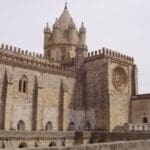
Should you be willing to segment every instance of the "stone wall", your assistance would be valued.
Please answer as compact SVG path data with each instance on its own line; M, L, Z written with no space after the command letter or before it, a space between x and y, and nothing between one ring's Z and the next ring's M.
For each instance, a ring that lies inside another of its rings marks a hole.
M132 114L131 117L132 123L134 124L149 123L150 121L150 106L149 108L150 104L150 94L143 94L139 95L132 97L131 114ZM147 118L147 122L144 122L144 118Z
M150 139L150 133L149 131L145 132L134 132L118 133L98 132L55 132L35 131L26 132L20 131L21 132L15 131L0 131L0 148L18 148L21 144L25 144L28 148L34 147L38 148L37 147L41 148L43 147L47 148L55 144L57 147L64 146L68 146L86 144L99 143L120 141L142 140L145 140Z
M109 85L108 91L109 89L109 98L110 96L109 103L110 107L109 111L110 121L110 130L116 130L117 126L123 126L124 124L129 122L130 118L129 113L130 115L130 107L132 92L132 86L136 86L131 83L132 79L133 81L132 74L133 65L129 65L122 63L118 61L110 60L109 63L109 71L108 76L109 80L108 87Z
M108 68L107 59L103 58L99 59L96 59L91 61L87 61L85 65L86 69L86 74L87 84L86 82L87 88L86 86L87 92L87 97L86 104L87 108L86 115L86 120L90 122L92 127L96 126L95 127L95 129L100 130L108 130L109 126L109 117L108 119L109 110L108 101L109 101L107 93L108 79L108 72L107 74Z
M107 143L95 144L80 145L74 146L60 147L44 148L26 148L23 150L51 150L49 149L56 150L66 150L70 149L71 150L71 149L76 150L86 150L84 149L93 150L97 149L106 150L149 150L150 142L150 140L141 140L139 141L133 141L123 142L125 141L121 142L122 141L114 142ZM12 149L5 149L8 150L16 150L18 149L14 149L10 148Z
M131 103L131 99L132 95L137 93L137 88L136 75L137 77L136 67L134 63L132 58L125 57L118 53L113 52L107 49L102 48L102 51L97 52L93 53L93 51L85 60L86 72L87 98L86 103L87 107L87 120L89 119L90 122L95 125L95 129L100 130L111 130L109 131L116 130L118 126L119 127L124 125L124 124L129 122L131 118L130 119ZM89 118L88 114L90 114Z
M15 66L0 64L0 92L1 97L0 100L1 108L4 109L5 107L5 119L1 119L1 121L4 121L4 127L0 129L11 130L17 130L18 121L22 120L25 124L25 130L32 130L33 121L37 121L34 123L36 130L45 130L46 125L49 121L52 122L53 130L59 130L58 126L59 122L59 114L62 114L61 110L63 109L64 112L63 115L64 122L63 129L66 130L68 129L69 120L68 116L69 112L69 106L73 98L74 78L68 77L62 75L52 74L45 72L41 72L39 71L22 68ZM27 87L26 92L19 92L19 80L26 76L27 83ZM5 88L5 93L3 93L4 83L5 78L7 86L7 92ZM60 97L60 95L63 91L63 97ZM5 106L3 102L2 102L5 97ZM33 112L34 108L37 107L37 110ZM36 106L35 106L34 102L37 101ZM35 89L37 90L36 95L35 94ZM59 101L63 100L63 104ZM35 81L36 83L37 84L35 88ZM62 83L62 88L60 87ZM6 94L6 97L3 96ZM61 107L60 104L61 103Z

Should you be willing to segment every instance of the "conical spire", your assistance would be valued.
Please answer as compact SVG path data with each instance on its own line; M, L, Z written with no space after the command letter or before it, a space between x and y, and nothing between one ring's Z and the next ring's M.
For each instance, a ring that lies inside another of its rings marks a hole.
M86 32L86 29L84 25L84 21L83 23L82 21L80 29L80 34L82 32Z
M57 17L53 26L53 28L59 28L58 24L58 20Z
M65 7L61 15L58 20L58 22L57 22L59 27L61 30L65 30L68 29L69 25L71 24L75 26L74 21L73 21L71 16L69 12L67 7L67 3L65 3Z
M69 23L69 28L75 28L75 25L72 18L71 17L70 25Z

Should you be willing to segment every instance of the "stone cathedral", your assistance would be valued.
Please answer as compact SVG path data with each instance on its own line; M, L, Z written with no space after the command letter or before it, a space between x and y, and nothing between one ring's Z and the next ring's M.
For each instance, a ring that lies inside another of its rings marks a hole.
M3 44L1 44L0 51L0 130L4 130L9 132L16 131L46 131L83 131L87 130L91 131L95 130L102 131L114 131L126 126L128 124L148 124L150 119L150 94L138 94L137 77L137 68L132 57L104 48L100 49L100 50L88 53L88 49L86 45L86 29L83 22L78 30L72 18L66 5L61 15L50 28L48 22L44 30L44 49L43 54L36 53Z

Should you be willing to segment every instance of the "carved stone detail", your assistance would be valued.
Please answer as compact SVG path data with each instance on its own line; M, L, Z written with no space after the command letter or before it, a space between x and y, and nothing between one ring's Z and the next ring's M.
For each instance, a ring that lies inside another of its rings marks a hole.
M118 67L114 69L112 75L112 81L113 85L115 88L116 89L119 91L123 91L127 85L128 80L127 75L124 69L120 67Z

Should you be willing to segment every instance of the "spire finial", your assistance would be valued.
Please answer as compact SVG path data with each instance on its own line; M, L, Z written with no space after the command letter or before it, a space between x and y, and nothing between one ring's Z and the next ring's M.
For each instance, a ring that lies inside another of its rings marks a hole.
M47 21L46 26L48 29L49 27L49 23Z
M67 2L65 2L65 9L67 9Z
M82 20L81 27L84 27L84 22Z

